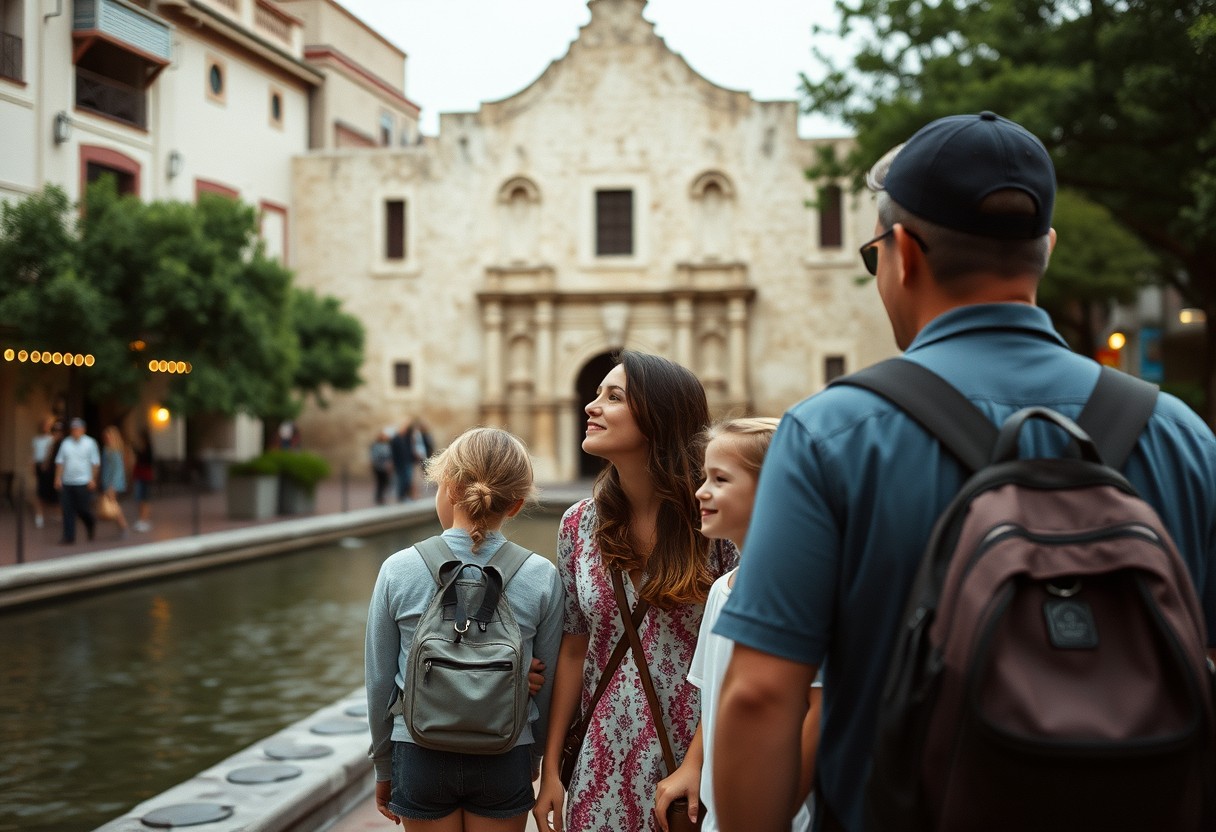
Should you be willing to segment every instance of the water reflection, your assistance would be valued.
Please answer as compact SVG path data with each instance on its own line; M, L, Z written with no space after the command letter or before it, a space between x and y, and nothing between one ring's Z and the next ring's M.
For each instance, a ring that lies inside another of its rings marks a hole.
M391 553L438 529L428 526L368 538L352 549L349 542L176 578L0 616L0 832L85 832L347 693L362 683L362 644L367 603L380 563ZM513 521L508 532L516 541L552 557L557 518L540 515Z

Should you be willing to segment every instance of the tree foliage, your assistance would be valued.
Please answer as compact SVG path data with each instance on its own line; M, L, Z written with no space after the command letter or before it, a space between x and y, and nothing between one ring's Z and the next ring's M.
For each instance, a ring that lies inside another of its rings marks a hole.
M117 194L112 180L104 179L89 188L79 220L62 190L52 187L0 210L0 319L25 343L56 351L91 352L97 361L88 371L88 390L94 398L132 404L150 375L148 360L189 361L191 373L171 376L166 405L183 414L244 412L271 418L296 408L296 393L317 392L325 383L346 390L360 383L355 368L362 360L362 331L358 322L341 312L334 298L316 298L293 287L291 272L264 254L252 207L206 193L196 203L142 201ZM333 316L333 321L317 323L316 307ZM326 361L315 358L317 348L331 353Z
M1128 231L1115 223L1109 211L1065 188L1058 193L1053 224L1058 232L1058 243L1045 276L1039 285L1038 304L1049 312L1061 333L1077 351L1092 355L1101 344L1099 328L1105 324L1107 307L1112 303L1128 304L1135 300L1139 289L1147 284L1155 272L1156 259L1146 245Z
M857 39L861 47L849 68L824 60L826 75L816 82L803 77L806 108L835 115L857 129L858 147L841 168L856 174L930 120L946 115L990 109L1018 121L1041 138L1053 155L1060 183L1109 211L1114 220L1144 242L1156 255L1158 276L1178 289L1189 304L1207 311L1209 371L1216 370L1216 131L1216 98L1210 87L1216 75L1216 0L838 0L842 33Z

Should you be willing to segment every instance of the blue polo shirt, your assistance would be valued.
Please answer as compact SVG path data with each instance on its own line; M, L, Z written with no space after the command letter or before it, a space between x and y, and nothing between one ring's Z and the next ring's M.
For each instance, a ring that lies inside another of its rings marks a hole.
M963 468L931 437L887 400L859 388L837 385L799 403L786 412L764 463L737 584L713 631L751 648L824 669L825 695L818 772L824 799L850 832L863 830L863 794L868 775L877 709L897 622L934 522L964 482ZM1075 419L1096 382L1100 365L1069 350L1041 309L1022 304L991 304L952 309L924 327L905 354L945 378L997 424L1024 406L1045 405ZM1216 440L1205 422L1176 398L1162 394L1147 428L1123 471L1131 482L1159 513L1195 579L1210 635L1216 633L1216 581L1211 574L1216 553ZM1023 430L1023 455L1054 455L1065 443L1058 429L1037 422Z

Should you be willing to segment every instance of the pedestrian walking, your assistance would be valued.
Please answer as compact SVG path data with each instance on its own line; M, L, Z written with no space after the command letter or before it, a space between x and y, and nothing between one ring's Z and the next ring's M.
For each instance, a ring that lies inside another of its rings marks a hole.
M152 529L150 500L152 484L155 480L155 460L151 435L147 428L142 428L134 448L134 463L132 469L132 476L138 515L133 527L136 532L147 532Z
M41 421L39 434L32 438L31 444L34 485L31 496L31 501L34 512L35 527L40 529L44 527L46 514L59 502L54 486L54 455L57 450L57 445L64 435L63 424L50 415Z
M375 483L374 490L374 498L377 505L384 505L392 473L393 465L392 451L389 438L389 432L386 428L380 432L371 444L369 451L370 463Z
M63 522L60 544L73 544L75 540L75 523L78 516L85 524L88 539L94 539L96 520L92 508L93 496L97 489L100 464L100 453L96 441L85 433L86 425L84 420L78 417L69 422L69 436L63 440L55 457L56 470L54 484L60 496Z
M126 538L128 534L128 525L119 498L127 489L127 450L119 429L112 424L102 430L103 448L101 456L101 486L96 508L96 515L99 520L113 521L117 525L120 538Z

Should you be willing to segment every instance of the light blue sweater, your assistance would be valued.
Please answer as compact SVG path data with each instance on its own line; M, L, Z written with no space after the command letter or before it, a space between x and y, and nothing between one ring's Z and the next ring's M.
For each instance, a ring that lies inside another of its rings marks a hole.
M413 742L401 716L388 713L403 686L415 627L438 588L420 554L412 546L389 557L382 565L370 602L365 647L365 676L370 729L372 740L369 755L374 761L377 781L391 780L391 741ZM535 552L522 566L505 590L524 642L524 672L529 667L533 656L545 663L545 684L529 704L529 724L524 729L516 745L531 744L534 766L543 753L553 681L561 635L563 612L563 589L555 565ZM506 538L499 532L490 532L474 554L470 535L462 529L448 529L442 538L456 557L484 566Z

